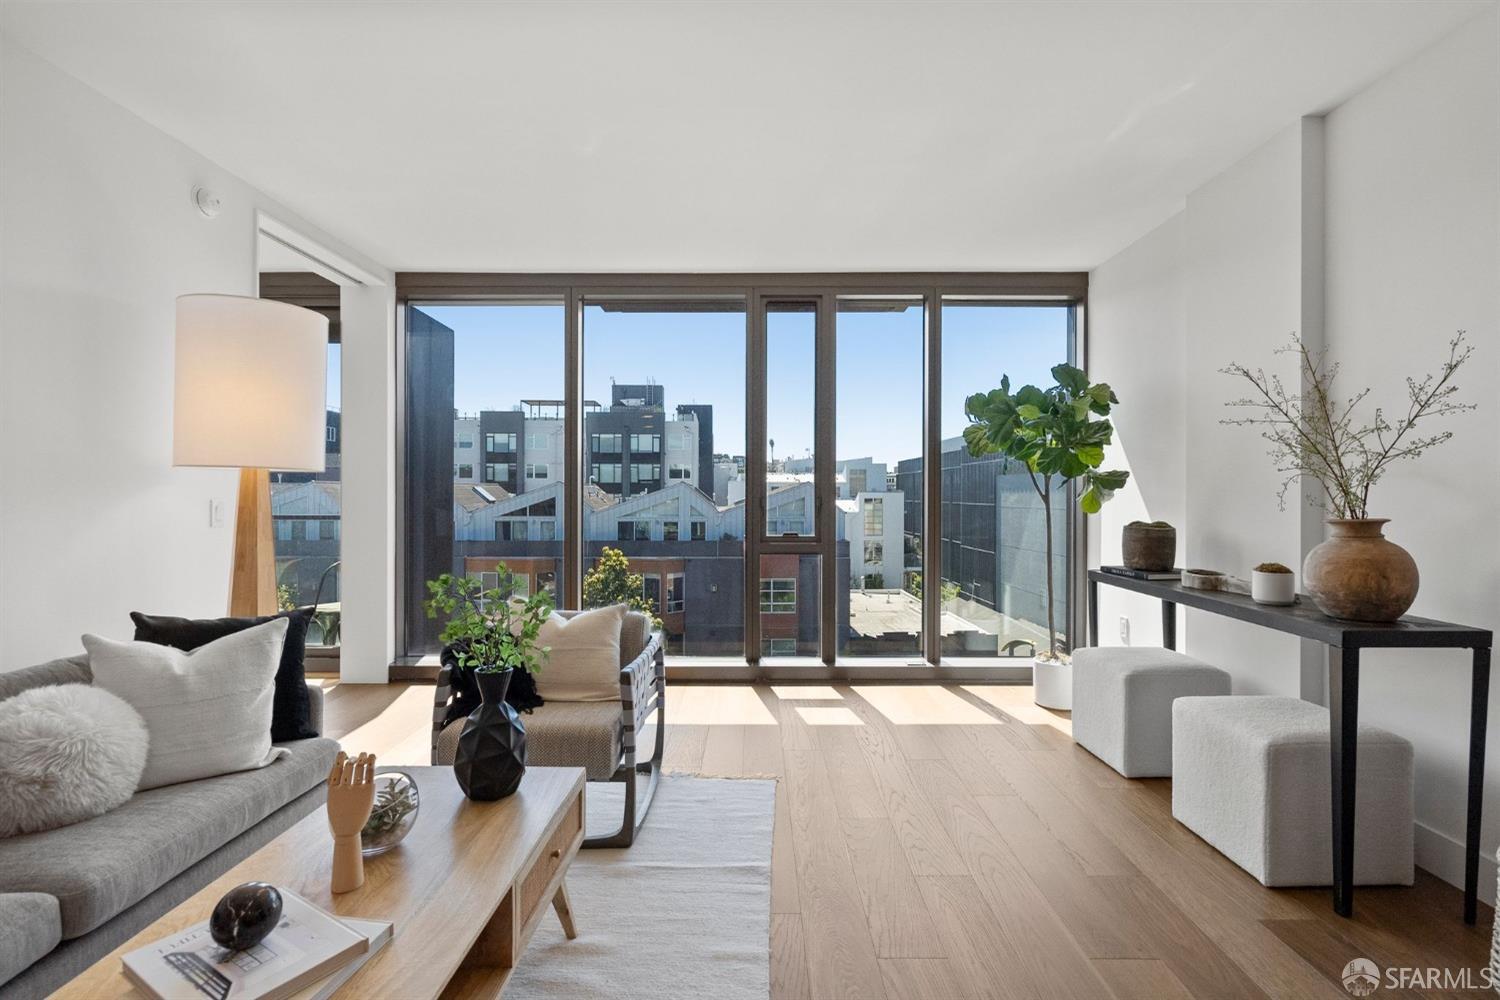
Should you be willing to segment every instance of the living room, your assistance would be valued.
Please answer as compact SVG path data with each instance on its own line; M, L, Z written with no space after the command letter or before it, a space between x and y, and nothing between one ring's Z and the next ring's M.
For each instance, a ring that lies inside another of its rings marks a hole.
M1500 827L1487 761L1490 647L1500 601L1500 338L1500 5L1493 0L678 3L2 2L0 40L0 996L1057 997L1476 995L1500 986L1494 919Z

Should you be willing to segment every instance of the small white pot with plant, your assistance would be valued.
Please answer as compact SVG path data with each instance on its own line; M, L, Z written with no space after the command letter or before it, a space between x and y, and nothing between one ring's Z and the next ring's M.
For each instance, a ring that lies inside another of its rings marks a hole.
M1295 575L1292 570L1282 564L1272 562L1259 564L1252 570L1251 587L1251 597L1257 603L1276 606L1293 605L1296 601Z
M1055 618L1053 551L1053 500L1076 490L1081 511L1092 515L1128 480L1128 471L1100 471L1114 429L1107 417L1118 398L1106 383L1090 384L1086 373L1072 365L1060 364L1050 369L1056 384L1044 390L1028 384L1011 394L1009 376L1003 376L999 390L969 396L964 407L971 422L963 434L972 456L1000 454L1024 467L1042 504L1045 520L1047 650L1036 653L1033 670L1034 701L1045 708L1071 710L1072 674L1068 645L1060 645Z

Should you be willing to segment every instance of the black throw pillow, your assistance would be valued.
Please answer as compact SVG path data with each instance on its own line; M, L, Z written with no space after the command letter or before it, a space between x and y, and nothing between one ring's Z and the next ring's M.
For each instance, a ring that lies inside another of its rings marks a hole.
M314 609L307 607L263 617L231 617L197 620L132 612L130 616L136 627L133 639L190 651L231 634L280 618L289 620L281 658L274 681L271 735L273 742L286 742L320 736L310 723L310 701L305 680L305 652L306 640Z
M450 682L453 697L448 706L443 722L444 727L455 720L464 719L479 707L481 700L472 669L460 665L454 644L443 648L440 655L440 665L450 668ZM512 677L507 690L506 700L517 712L530 713L534 708L543 706L544 701L537 691L533 675L528 670L518 669L512 671Z

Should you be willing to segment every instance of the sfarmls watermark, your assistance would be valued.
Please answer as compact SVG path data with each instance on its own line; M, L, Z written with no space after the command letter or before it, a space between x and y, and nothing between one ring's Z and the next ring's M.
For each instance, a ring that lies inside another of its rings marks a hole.
M1391 967L1382 971L1372 960L1357 957L1342 969L1341 980L1347 992L1356 997L1369 997L1381 988L1393 990L1492 991L1497 981L1489 968Z

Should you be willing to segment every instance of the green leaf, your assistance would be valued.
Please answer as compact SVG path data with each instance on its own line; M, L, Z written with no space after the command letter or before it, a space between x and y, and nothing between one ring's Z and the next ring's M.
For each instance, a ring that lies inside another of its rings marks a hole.
M1121 470L1114 470L1110 471L1095 471L1090 478L1091 483L1095 484L1105 489L1112 491L1123 488L1128 480L1130 472Z
M1031 404L1024 404L1016 407L1016 413L1023 421L1033 421L1037 419L1042 415L1042 411L1038 406Z
M1080 396L1088 391L1088 382L1087 375L1081 370L1071 365L1064 363L1054 366L1051 370L1051 374L1058 384L1071 396Z
M1097 490L1091 486L1079 498L1079 506L1085 514L1098 514L1102 508L1103 499Z
M1099 445L1084 445L1076 448L1075 453L1084 464L1095 469L1104 460L1104 448Z

